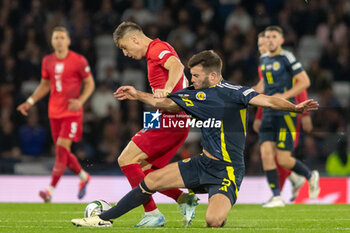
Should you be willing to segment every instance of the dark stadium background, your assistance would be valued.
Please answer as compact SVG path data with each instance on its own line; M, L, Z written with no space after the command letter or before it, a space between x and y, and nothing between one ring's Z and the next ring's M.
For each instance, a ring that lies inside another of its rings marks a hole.
M132 84L140 89L150 91L146 79L146 61L135 61L126 57L113 45L112 34L117 25L124 20L131 20L140 24L148 36L165 40L173 46L185 65L191 55L205 49L213 49L221 55L224 61L223 75L225 79L241 84L251 86L258 81L257 65L259 57L256 44L256 35L268 25L278 25L283 28L285 35L285 48L291 50L302 63L312 82L308 96L320 101L320 110L311 114L314 126L313 132L307 135L302 133L295 156L303 160L309 167L320 170L323 175L328 175L326 169L327 156L341 147L349 149L349 140L350 72L350 1L342 0L309 0L307 4L302 0L214 0L210 1L200 0L191 1L181 0L138 0L134 1L120 0L56 0L0 0L0 174L49 175L54 161L54 153L47 114L47 98L37 103L26 119L16 111L16 106L26 99L40 82L41 58L51 51L49 44L51 31L57 24L68 27L72 40L71 49L84 55L90 63L97 86L93 95L84 107L84 132L82 141L74 145L73 150L90 174L121 174L117 164L117 157L135 132L142 128L142 113L146 107L136 102L117 102L111 94L122 84ZM256 135L251 128L256 108L251 108L245 155L248 175L263 175ZM198 132L193 132L174 160L196 154L200 148ZM33 135L32 140L28 142L28 135Z

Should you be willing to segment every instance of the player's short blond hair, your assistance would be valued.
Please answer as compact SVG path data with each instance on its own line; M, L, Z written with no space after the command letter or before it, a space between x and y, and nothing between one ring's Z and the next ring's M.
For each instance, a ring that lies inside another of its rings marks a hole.
M133 22L127 21L122 23L115 29L115 30L113 34L113 40L116 46L117 45L119 48L119 43L118 43L120 39L124 37L127 33L134 31L141 32L143 35L143 31L141 27L137 24Z
M281 27L277 26L270 26L266 28L265 31L265 32L268 31L275 31L279 33L282 37L284 36L283 31L283 29Z
M52 36L54 32L65 32L70 39L70 37L69 33L66 27L62 26L56 26L52 31Z

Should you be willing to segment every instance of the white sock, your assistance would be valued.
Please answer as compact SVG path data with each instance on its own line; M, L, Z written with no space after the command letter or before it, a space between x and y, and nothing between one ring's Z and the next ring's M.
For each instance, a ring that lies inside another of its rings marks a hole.
M87 178L87 172L86 172L82 169L80 173L78 175L81 181L85 181Z
M145 215L155 215L160 214L160 211L158 209L158 208L152 211L146 212L145 211Z
M54 187L50 185L48 189L48 190L50 193L51 196L55 190L55 187Z

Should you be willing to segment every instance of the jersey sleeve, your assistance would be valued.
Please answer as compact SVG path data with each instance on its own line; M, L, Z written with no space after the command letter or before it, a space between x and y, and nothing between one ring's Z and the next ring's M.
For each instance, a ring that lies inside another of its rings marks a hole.
M244 104L242 105L248 106L249 103L251 99L260 94L253 89L248 87L242 86L238 87L240 88L232 89L229 93L229 94L232 100L239 104Z
M78 69L79 75L81 79L82 80L90 76L91 74L91 70L89 65L85 57L81 56L80 58L79 65L79 71Z
M47 57L44 57L42 61L41 70L41 75L42 79L50 79L48 70L47 69L47 64L46 66L47 62Z
M168 58L172 56L176 56L177 57L175 53L170 50L169 47L162 43L156 43L152 48L150 51L150 59L151 59L155 62L163 67L164 67L164 65L168 59Z
M293 77L304 70L301 63L300 63L292 53L288 51L284 51L285 58L286 61L286 65L291 72L291 73Z
M193 117L203 120L214 117L213 114L213 106L210 105L202 101L197 100L194 96L195 96L195 91L188 89L190 88L186 88L181 90L174 93L169 93L168 96L170 98L184 110L185 112Z

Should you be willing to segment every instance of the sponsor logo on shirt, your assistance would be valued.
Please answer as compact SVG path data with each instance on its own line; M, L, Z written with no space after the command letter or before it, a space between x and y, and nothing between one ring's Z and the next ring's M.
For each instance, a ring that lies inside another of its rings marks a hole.
M90 68L91 67L87 66L86 65L85 70L86 73L90 72Z

